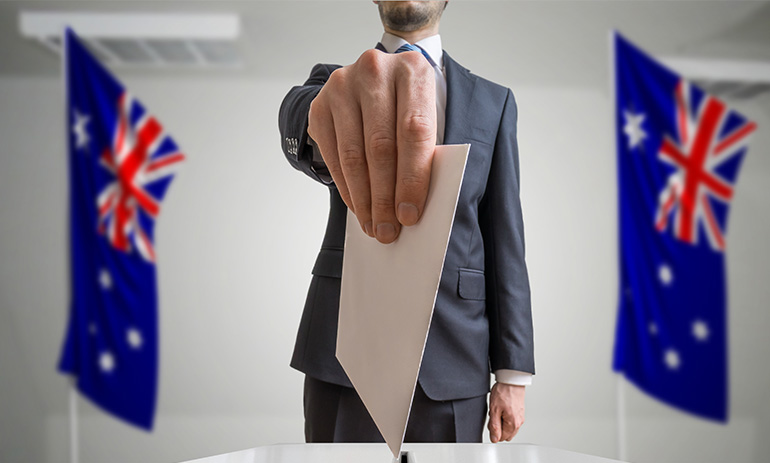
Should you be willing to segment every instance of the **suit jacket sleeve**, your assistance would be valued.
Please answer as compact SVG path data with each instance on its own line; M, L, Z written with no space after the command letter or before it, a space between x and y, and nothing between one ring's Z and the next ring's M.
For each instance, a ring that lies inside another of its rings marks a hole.
M528 274L525 262L525 249L520 190L519 162L516 130L517 118L517 109L513 93L508 90L496 141L486 191L480 207L480 226L484 241L487 305L487 310L490 326L490 365L492 370L505 369L534 373L533 332Z
M313 67L310 76L302 86L296 86L291 89L282 102L279 112L279 128L281 136L283 151L288 161L293 167L303 172L315 180L329 185L328 176L320 175L314 167L313 156L313 144L307 133L308 123L308 115L311 103L326 82L333 71L340 67L336 65L318 64Z

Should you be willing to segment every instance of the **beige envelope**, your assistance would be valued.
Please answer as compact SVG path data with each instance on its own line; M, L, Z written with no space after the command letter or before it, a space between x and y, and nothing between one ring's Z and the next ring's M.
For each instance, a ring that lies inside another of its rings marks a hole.
M399 238L391 244L384 245L363 233L353 213L348 213L343 267L336 355L396 459L400 453L429 328L470 144L437 146L433 161L430 187L423 215L416 226L402 228Z

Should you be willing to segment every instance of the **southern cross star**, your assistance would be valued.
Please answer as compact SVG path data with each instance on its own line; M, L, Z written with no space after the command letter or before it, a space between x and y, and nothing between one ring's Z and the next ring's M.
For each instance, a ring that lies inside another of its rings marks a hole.
M76 149L80 150L81 149L87 148L90 138L88 133L86 127L90 120L90 116L81 113L75 109L74 114L75 121L72 130L75 137L75 141Z
M647 134L641 126L644 121L645 117L644 113L635 114L629 111L624 111L623 115L626 121L623 131L628 137L629 149L633 149L640 145L647 136Z
M692 334L698 341L703 342L707 341L710 335L710 331L708 326L706 322L702 320L695 320L692 325Z

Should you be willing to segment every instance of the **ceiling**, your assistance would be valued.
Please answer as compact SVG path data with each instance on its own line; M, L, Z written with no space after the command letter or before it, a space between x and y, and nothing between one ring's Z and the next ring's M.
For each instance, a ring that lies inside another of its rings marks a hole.
M606 84L608 31L615 28L643 48L656 55L770 61L770 2L736 1L489 1L453 0L444 14L441 31L444 48L457 60L476 73L508 85L530 85L593 86ZM234 69L120 69L121 74L179 79L243 78L271 80L302 79L316 62L348 63L354 61L363 49L376 43L382 31L375 7L368 1L151 1L104 0L100 1L0 1L0 76L59 76L59 64L54 54L37 43L21 37L18 31L18 11L25 10L123 12L235 12L241 15L244 33L236 45L244 65Z

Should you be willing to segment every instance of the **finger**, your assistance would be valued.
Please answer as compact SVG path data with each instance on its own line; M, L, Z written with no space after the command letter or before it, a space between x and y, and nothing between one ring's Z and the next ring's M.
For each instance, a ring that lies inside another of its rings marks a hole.
M523 425L525 421L524 413L522 409L520 414L519 419L514 421L515 427L512 438L516 436Z
M415 52L410 59L417 60L412 67L402 72L397 80L397 132L398 166L395 199L399 221L404 225L414 225L422 215L429 186L432 161L435 148L436 130L435 79L434 71L421 55Z
M352 98L336 102L332 110L340 166L347 184L356 217L361 227L369 236L373 236L371 209L370 183L364 143L361 111L359 103Z
M501 421L501 415L498 411L493 408L490 408L488 428L490 435L490 440L492 443L496 443L500 441L501 435L502 426Z
M504 414L501 420L502 422L502 426L501 439L505 441L510 441L515 434L515 427L514 422L511 416L507 416Z
M520 422L518 426L517 427L514 423L514 429L510 439L511 440L516 436L521 428L521 424Z
M308 133L316 145L332 178L340 196L350 210L354 210L345 178L340 165L337 149L337 142L331 113L325 105L314 101L310 108L309 117Z
M383 85L372 89L362 99L363 118L365 126L365 137L367 161L369 168L369 176L371 184L371 197L372 217L376 238L383 243L389 243L395 240L399 234L401 225L396 215L395 200L397 165L396 121L396 91L389 85Z

